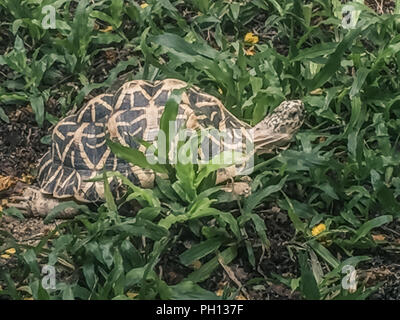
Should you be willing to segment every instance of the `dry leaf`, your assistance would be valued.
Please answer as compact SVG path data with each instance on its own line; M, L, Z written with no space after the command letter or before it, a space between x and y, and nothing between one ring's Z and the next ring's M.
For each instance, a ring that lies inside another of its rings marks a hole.
M106 50L105 53L107 61L107 63L112 64L116 61L117 57L117 54L115 50Z
M108 26L104 29L100 29L99 31L105 33L110 32L114 29L113 28L112 26Z
M19 180L14 177L8 176L1 176L0 174L0 191L6 190L16 183Z
M380 234L376 235L372 235L373 240L376 241L384 241L386 238L384 235Z
M27 174L23 173L21 178L18 180L27 184L32 184L32 182L34 179L34 178L31 174Z
M193 269L197 270L200 269L201 265L202 267L202 263L198 260L194 261L191 265L193 268Z
M222 296L224 291L223 289L219 289L214 293L218 296Z
M311 95L321 95L323 92L324 91L320 88L318 88L310 92Z
M3 210L3 207L7 207L8 201L7 199L2 199L0 203L0 212L4 211Z
M245 55L249 56L253 56L255 53L254 46L251 46L250 48L243 50L245 51Z

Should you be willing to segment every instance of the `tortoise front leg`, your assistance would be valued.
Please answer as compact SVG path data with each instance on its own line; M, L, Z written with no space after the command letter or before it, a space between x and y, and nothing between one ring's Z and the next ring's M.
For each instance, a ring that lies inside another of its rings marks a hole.
M237 170L235 165L229 167L217 170L216 184L227 182L222 188L225 192L231 192L236 195L247 197L251 194L251 189L250 184L252 180L249 176L241 176L240 179L242 181L234 181L234 179L237 175Z

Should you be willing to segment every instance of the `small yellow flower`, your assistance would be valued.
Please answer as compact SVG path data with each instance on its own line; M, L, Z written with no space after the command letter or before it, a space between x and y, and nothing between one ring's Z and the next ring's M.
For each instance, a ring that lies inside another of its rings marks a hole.
M113 27L111 26L109 26L104 29L98 30L101 32L105 33L109 32L113 30Z
M6 259L10 259L11 257L11 256L7 254L4 254L0 255L1 258Z
M326 225L322 223L318 225L314 227L313 226L312 232L311 232L314 237L318 235L324 231L326 230Z
M245 35L244 40L247 43L254 44L258 43L259 39L258 36L254 35L254 34L250 32Z
M218 92L222 95L223 95L223 90L220 88L218 88Z
M143 3L139 6L143 9L144 9L149 6L148 5L147 3Z
M7 249L5 252L6 254L11 255L15 254L16 252L15 248L9 248L11 249Z

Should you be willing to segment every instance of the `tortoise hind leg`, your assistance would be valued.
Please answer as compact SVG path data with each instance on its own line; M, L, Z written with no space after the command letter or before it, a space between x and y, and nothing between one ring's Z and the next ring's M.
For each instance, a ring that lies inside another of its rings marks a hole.
M62 202L61 200L49 197L43 194L38 188L32 186L28 186L24 188L21 196L16 196L10 197L10 201L15 201L17 202L7 203L8 207L13 207L19 209L26 217L33 216L46 217L50 212L50 211ZM57 217L64 218L69 218L74 216L79 212L73 208L67 208Z

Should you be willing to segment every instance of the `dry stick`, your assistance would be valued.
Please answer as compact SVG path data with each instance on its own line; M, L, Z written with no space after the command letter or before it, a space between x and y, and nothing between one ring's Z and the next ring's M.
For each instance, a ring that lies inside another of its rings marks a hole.
M243 293L247 300L251 300L251 298L241 283L236 277L232 269L225 264L221 255L218 255L218 260L221 266L222 266L229 277L239 288L239 290Z
M26 138L27 143L29 144L31 135L32 133L32 128L29 128L28 134Z
M53 89L57 87L66 81L73 77L73 75L69 75L65 77L56 83L52 86L51 85L50 89Z
M377 0L375 0L375 2L377 6L377 10L379 14L383 14L383 0L382 0L380 4Z
M388 227L384 226L381 228L387 231L389 231L399 236L400 236L400 233Z

